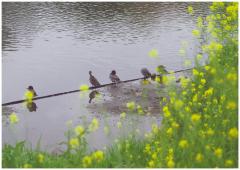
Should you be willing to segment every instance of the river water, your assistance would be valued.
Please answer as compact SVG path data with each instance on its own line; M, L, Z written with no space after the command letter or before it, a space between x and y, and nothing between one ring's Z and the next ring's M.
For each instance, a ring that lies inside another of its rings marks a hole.
M184 68L183 62L187 58L192 61L194 56L197 52L198 42L191 33L195 26L196 18L200 15L205 16L208 12L208 3L156 2L152 3L140 2L68 2L2 2L2 71L3 89L2 103L22 99L27 86L32 85L40 96L77 89L83 84L90 85L88 72L90 69L102 84L109 83L109 74L114 68L122 80L132 79L140 76L140 68L147 67L152 73L159 64L165 65L168 70L176 70ZM141 132L140 136L149 131L152 123L160 124L162 117L154 115L143 116L139 115L129 115L121 130L115 126L120 119L119 115L122 110L107 107L116 104L115 98L111 98L110 91L104 88L101 92L105 97L103 101L94 100L92 105L88 103L88 94L75 93L36 101L37 108L36 112L31 112L22 104L13 105L8 107L3 107L3 143L13 144L17 141L25 140L34 147L39 139L41 139L41 146L46 150L53 150L59 142L66 140L64 133L67 129L66 122L71 120L74 126L80 124L85 120L89 121L94 117L98 118L100 123L99 130L87 136L90 149L101 148L112 143L121 134L126 134L137 129ZM20 120L18 124L12 126L8 122L8 114L15 111ZM124 86L126 92L140 86L138 82ZM106 121L112 132L107 137L103 131ZM158 52L158 57L149 57L148 52L155 48ZM195 12L192 17L186 12L189 5L193 6ZM181 56L179 50L187 45L185 58ZM102 103L101 108L106 107L98 110L98 102ZM122 101L126 102L131 99L123 97ZM133 118L135 123L131 126ZM108 100L107 104L103 102Z

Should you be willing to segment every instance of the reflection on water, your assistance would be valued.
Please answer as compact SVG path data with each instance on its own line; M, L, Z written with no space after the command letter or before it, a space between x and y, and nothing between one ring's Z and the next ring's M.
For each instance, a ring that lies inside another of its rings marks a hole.
M183 68L183 58L178 54L183 40L187 41L188 47L186 51L187 56L191 61L197 52L196 44L198 46L196 39L192 37L191 31L195 26L196 16L190 17L186 12L189 3L178 3L156 2L152 3L140 2L114 2L108 3L100 2L2 2L2 18L3 94L2 103L22 99L26 87L30 84L36 89L39 96L77 89L82 84L87 84L89 80L88 70L92 70L101 84L110 83L109 74L112 70L117 70L117 75L123 80L139 77L141 68L147 67L152 74L158 65L165 65L167 70L177 70ZM118 136L119 129L115 125L119 118L119 113L112 113L117 110L120 112L126 101L118 100L121 94L117 94L116 102L111 104L112 94L119 93L113 89L107 89L98 91L103 97L102 101L92 94L74 94L40 100L31 105L14 105L11 109L18 114L20 120L15 129L3 124L3 143L13 143L18 140L30 141L34 146L41 135L43 147L48 148L55 146L57 142L65 139L63 131L66 131L66 122L72 119L75 125L82 123L83 115L88 121L95 117L101 118L101 123L107 122L102 114L108 115L113 134L110 141L104 137L103 132L104 127L100 127L99 131L89 136L90 147L103 147L103 145L111 143L114 138ZM147 131L151 129L151 121L160 123L161 118L155 120L154 116L131 116L137 120L140 131ZM208 3L191 3L195 10L195 15L207 15ZM148 52L152 49L158 49L159 58L148 58ZM129 92L130 96L137 95L141 92ZM104 111L98 111L95 106L103 107ZM93 143L97 139L101 139L101 143ZM155 104L151 109L154 113L160 110L154 110ZM89 98L94 97L89 104ZM3 117L3 122L8 118ZM3 107L3 112L7 111Z
M37 106L35 102L28 102L27 101L26 106L29 112L36 112L37 108Z

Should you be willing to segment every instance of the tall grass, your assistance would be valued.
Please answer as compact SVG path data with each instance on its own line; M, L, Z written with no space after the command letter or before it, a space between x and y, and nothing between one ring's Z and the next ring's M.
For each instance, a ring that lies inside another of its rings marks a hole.
M196 67L193 70L191 79L182 77L180 82L181 87L172 88L171 82L175 76L163 77L163 83L170 87L168 91L169 98L164 98L163 113L164 118L161 127L153 125L152 130L148 137L142 140L138 140L133 137L121 140L108 149L104 152L99 150L87 154L84 134L89 133L95 129L98 125L97 120L93 121L88 128L75 127L75 137L69 131L67 147L67 151L60 155L53 155L35 150L26 149L23 141L14 146L6 145L3 148L3 167L69 167L123 167L167 167L171 168L176 167L195 167L199 168L204 167L238 167L238 73L238 41L237 37L238 33L238 3L232 3L215 2L210 6L211 14L205 18L199 17L197 23L198 29L192 31L194 35L201 40L201 44L200 53L196 56L195 63ZM194 14L194 10L190 6L188 10L190 14ZM202 41L203 36L207 37L207 41ZM208 56L207 61L203 60L203 56Z

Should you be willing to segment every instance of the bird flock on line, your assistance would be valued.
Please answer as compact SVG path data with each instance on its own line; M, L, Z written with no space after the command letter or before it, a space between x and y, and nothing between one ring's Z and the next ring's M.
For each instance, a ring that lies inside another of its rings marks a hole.
M141 70L141 74L145 77L143 78L146 79L150 78L154 81L156 77L156 75L155 73L151 74L149 70L146 68L142 68ZM121 82L121 81L117 74L115 70L112 70L112 71L109 76L109 77L112 82L116 84ZM97 87L101 85L97 79L92 75L92 71L89 71L89 76L90 74L89 80L93 87ZM89 95L89 103L91 103L92 99L93 99L100 93L96 90L93 90ZM164 74L168 73L168 72L163 65L159 65L157 68L158 72L162 74ZM33 94L33 97L36 97L37 95L36 91L34 90L33 86L30 86L26 89ZM162 83L162 78L160 74L160 83Z

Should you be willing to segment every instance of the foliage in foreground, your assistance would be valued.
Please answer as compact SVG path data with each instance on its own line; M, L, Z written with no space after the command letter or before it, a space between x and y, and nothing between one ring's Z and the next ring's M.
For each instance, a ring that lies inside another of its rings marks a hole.
M74 138L69 138L68 149L64 154L55 156L43 152L26 149L23 143L19 143L13 147L6 144L3 149L3 167L110 167L182 167L238 167L238 86L237 81L238 41L237 37L238 33L238 3L227 3L217 2L210 6L211 15L204 18L198 17L198 30L194 30L193 33L196 37L201 38L207 33L209 41L201 46L201 53L197 55L195 63L196 67L193 71L193 77L189 79L183 77L180 82L181 86L180 91L175 88L169 88L169 98L163 98L168 103L163 106L163 110L164 118L161 127L153 126L152 131L147 138L141 141L131 138L122 140L109 149L105 152L97 151L90 153L86 153L86 145L79 145L85 142L83 135L86 129L79 127L74 130L79 134ZM203 55L208 55L208 60L204 66L200 66ZM164 77L164 83L170 86L172 79ZM97 124L95 120L89 128L94 129ZM193 13L193 9L190 7L188 12Z

